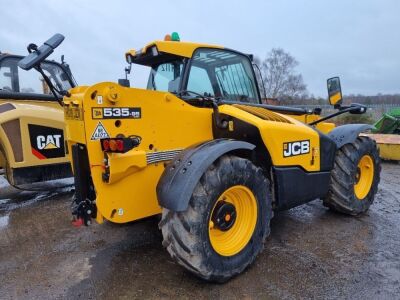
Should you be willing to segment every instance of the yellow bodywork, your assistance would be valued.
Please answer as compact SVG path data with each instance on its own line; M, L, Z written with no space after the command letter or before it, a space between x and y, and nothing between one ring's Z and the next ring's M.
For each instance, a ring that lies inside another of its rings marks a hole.
M58 163L68 163L68 158L67 156L55 158L41 159L32 154L29 134L28 129L28 124L32 124L56 128L63 130L65 126L63 112L60 106L57 102L29 100L16 100L8 99L6 100L0 99L0 105L8 103L12 104L16 108L14 109L0 113L0 141L2 150L6 156L8 167L15 168L37 166ZM19 123L20 133L20 139L16 134L8 138L7 133L6 135L4 124L15 120L18 125ZM15 143L21 142L22 156L22 160L16 159L15 156L16 147L11 144L10 140L14 140ZM5 167L6 163L2 158L0 167Z
M165 41L153 41L142 48L141 50L137 51L133 49L128 50L125 55L130 55L135 58L139 53L146 53L151 47L156 46L159 52L164 52L172 54L179 56L188 58L192 57L194 51L199 48L218 48L220 49L224 47L215 45L186 42Z
M192 106L171 93L123 87L111 82L105 82L88 87L79 87L71 90L71 96L64 98L67 127L66 134L69 146L76 143L85 144L87 147L92 178L96 192L97 219L100 223L104 218L117 223L124 223L160 213L160 209L156 195L156 186L167 162L149 163L147 158L158 153L175 153L202 142L213 140L212 119L212 109ZM263 109L264 118L232 105L222 105L218 107L221 114L226 114L253 125L259 129L262 139L268 150L274 166L299 166L308 172L320 171L319 155L320 149L318 133L302 122L301 116L292 117ZM143 138L140 145L124 154L116 153L103 153L99 140L91 140L97 126L102 126L110 137L137 135ZM142 117L138 119L99 119L93 116L93 112L106 108L140 108ZM283 158L284 144L301 140L310 140L310 150L307 154ZM110 172L109 182L105 182L101 179L105 168L104 160L106 154ZM319 125L321 131L329 132L334 125ZM235 130L235 121L229 123L229 130Z

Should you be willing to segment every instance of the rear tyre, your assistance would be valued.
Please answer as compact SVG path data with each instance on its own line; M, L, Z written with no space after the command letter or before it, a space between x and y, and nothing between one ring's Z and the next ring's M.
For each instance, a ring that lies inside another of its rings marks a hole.
M163 208L162 219L159 225L164 239L163 244L167 249L173 259L195 275L208 281L223 282L240 273L255 260L256 256L262 251L264 242L270 231L270 221L273 216L269 182L265 177L260 169L246 159L225 155L208 168L199 181L191 197L187 210L183 212L174 212Z
M375 141L367 137L358 137L354 143L344 145L337 152L333 169L331 173L331 179L330 188L327 196L324 200L324 205L331 209L345 214L356 215L363 213L368 210L374 199L380 179L380 174L381 168L379 154Z

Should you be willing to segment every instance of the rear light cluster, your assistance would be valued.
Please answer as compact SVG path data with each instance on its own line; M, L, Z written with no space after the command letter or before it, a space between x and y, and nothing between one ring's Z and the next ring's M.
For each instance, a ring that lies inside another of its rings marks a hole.
M126 138L111 138L101 139L101 147L104 152L124 153L130 150L139 145L141 140L140 137L130 137Z

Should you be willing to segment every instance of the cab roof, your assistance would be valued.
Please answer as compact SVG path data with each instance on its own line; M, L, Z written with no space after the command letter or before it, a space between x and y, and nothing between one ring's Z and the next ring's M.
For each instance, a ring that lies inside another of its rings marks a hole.
M173 41L163 41L157 40L145 45L141 50L130 49L125 55L128 62L129 62L129 58L132 59L132 63L140 64L145 65L152 65L157 61L156 56L161 53L165 56L171 56L171 59L178 57L182 57L191 58L195 50L199 48L210 48L223 49L222 46L207 44L187 42ZM153 52L154 46L157 51Z

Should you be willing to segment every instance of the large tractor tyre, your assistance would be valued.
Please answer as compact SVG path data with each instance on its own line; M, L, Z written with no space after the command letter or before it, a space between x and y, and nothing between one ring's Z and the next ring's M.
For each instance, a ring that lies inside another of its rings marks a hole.
M240 273L255 260L256 256L261 252L266 238L270 233L270 221L273 215L269 182L263 174L262 170L246 159L225 155L212 164L200 179L191 197L187 210L183 212L174 212L167 209L163 210L160 226L164 239L163 244L167 249L173 259L195 275L208 281L223 282Z
M381 168L379 154L375 141L367 137L358 137L354 143L344 145L337 152L333 169L331 173L331 179L330 188L327 196L324 200L324 205L335 211L351 215L357 215L366 212L374 200L380 179L380 174Z

